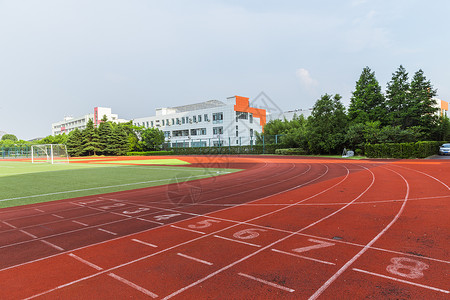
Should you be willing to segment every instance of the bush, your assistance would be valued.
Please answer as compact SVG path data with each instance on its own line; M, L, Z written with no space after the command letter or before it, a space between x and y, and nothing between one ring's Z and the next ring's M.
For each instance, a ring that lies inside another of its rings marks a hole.
M174 154L173 151L146 151L142 152L127 152L127 156L144 156L161 155L170 155Z
M421 141L414 143L395 143L373 144L365 144L365 155L370 158L424 158L429 156L438 154L439 146L446 142L432 141Z
M275 154L280 155L304 155L308 153L303 149L301 148L287 148L285 149L277 149L275 150Z
M171 148L174 154L179 155L214 155L237 154L274 154L277 149L283 147L279 144L270 144L265 146L261 145L232 146L212 147L197 147L175 148Z

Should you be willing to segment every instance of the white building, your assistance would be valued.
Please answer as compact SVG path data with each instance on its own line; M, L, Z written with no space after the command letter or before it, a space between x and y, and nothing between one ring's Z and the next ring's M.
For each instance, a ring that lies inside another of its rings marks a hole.
M448 114L449 108L448 102L440 99L435 98L435 107L439 108L438 109L437 114L440 116L445 116L449 117L449 112Z
M312 108L309 109L298 109L290 111L286 111L282 113L276 114L267 114L267 121L277 120L285 120L289 121L293 120L294 116L298 117L302 115L306 120L312 113Z
M63 121L55 122L57 123L52 123L52 135L56 135L64 133L68 134L70 132L77 128L81 130L85 129L87 123L91 118L93 121L95 126L99 125L104 115L106 115L109 121L116 123L123 123L128 121L123 119L119 119L117 114L111 114L111 108L95 107L94 112L80 117L65 117Z
M200 103L182 106L156 109L156 116L137 118L133 120L133 124L137 126L142 126L146 128L157 128L163 131L165 135L167 143L172 147L195 147L216 146L220 145L224 146L247 145L254 143L255 137L255 132L261 133L266 122L266 110L255 108L249 106L249 98L238 96L228 97L225 102L216 100L212 100Z

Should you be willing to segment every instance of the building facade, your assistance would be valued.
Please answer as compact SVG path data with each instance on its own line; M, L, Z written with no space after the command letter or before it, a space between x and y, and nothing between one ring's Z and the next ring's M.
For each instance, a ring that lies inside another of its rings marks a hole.
M157 128L163 131L165 136L166 142L172 147L190 147L223 146L249 145L254 144L256 131L261 133L266 122L266 110L250 107L249 102L249 98L238 96L228 97L225 101L212 100L200 103L176 107L156 109L156 116L137 118L132 121L134 125L146 128Z
M438 116L445 116L449 117L449 112L448 114L449 108L449 103L446 101L439 99L435 99L436 103L436 107L439 109L437 113L440 115Z
M65 117L63 121L55 122L57 123L52 123L52 135L56 135L65 133L67 134L76 129L82 130L86 128L87 123L89 119L93 120L94 126L98 126L100 123L104 115L106 115L109 121L116 123L122 123L127 122L127 120L119 119L117 114L112 114L111 108L95 107L93 113L87 114L83 116L77 117L70 117L72 116Z

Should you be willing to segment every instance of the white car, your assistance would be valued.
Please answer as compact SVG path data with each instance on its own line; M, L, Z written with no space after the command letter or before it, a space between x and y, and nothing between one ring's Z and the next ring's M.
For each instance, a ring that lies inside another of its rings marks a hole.
M450 155L450 144L443 144L442 146L441 144L439 151L439 155Z

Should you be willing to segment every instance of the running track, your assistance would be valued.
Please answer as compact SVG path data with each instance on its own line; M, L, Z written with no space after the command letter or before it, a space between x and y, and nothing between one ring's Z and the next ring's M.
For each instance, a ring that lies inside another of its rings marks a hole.
M245 171L190 182L44 203L0 210L0 299L94 299L155 298L170 299L360 299L364 298L407 299L450 299L449 221L450 181L450 163L442 160L362 161L276 157L176 157L191 162L192 166L238 168Z

